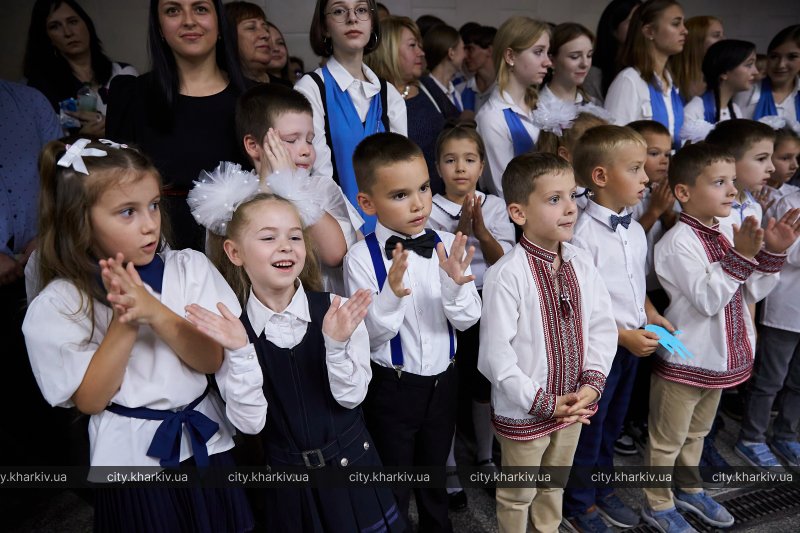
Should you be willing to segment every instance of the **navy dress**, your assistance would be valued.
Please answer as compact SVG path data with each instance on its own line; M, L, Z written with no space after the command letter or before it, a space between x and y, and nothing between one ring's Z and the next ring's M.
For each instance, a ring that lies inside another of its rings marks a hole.
M406 100L408 123L408 137L420 147L423 153L428 169L431 186L432 194L444 194L444 182L438 174L436 167L435 151L437 138L445 126L445 117L438 109L430 97L420 90L418 95Z
M290 349L280 348L266 339L263 333L256 335L245 311L241 317L250 340L255 346L264 377L264 393L268 403L266 424L260 435L267 464L278 469L289 466L298 467L336 469L381 465L380 459L364 423L361 408L348 409L340 405L331 393L326 364L326 352L322 331L322 321L330 305L329 293L307 292L311 322L301 343ZM267 531L332 532L336 531L359 532L404 531L405 527L390 489L386 487L363 487L323 489L305 488L265 489L265 523Z

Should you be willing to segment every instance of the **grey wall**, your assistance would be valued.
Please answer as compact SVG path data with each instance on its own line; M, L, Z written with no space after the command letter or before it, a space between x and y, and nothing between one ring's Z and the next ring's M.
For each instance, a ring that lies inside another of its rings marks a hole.
M427 13L437 15L455 27L472 20L485 24L497 26L510 16L519 14L532 16L554 22L577 21L594 30L600 15L607 2L591 0L383 0L393 14L410 16L414 18ZM800 9L796 0L688 0L683 2L687 17L698 15L714 15L723 20L726 36L754 41L763 52L771 38L781 27L800 22ZM147 68L146 33L148 0L78 0L93 19L108 54L112 59L132 63L143 73ZM3 53L0 57L0 77L15 80L20 78L28 25L34 0L0 0L0 37ZM314 0L250 0L262 6L270 19L284 31L291 54L303 57L308 69L317 62L308 44L308 30L314 6Z

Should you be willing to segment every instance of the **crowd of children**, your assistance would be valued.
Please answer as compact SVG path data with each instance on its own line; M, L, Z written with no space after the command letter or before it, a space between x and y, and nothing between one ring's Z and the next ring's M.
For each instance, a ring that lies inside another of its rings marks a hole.
M408 138L403 96L363 64L363 55L377 46L373 0L318 0L311 31L312 46L328 63L299 80L296 91L276 84L254 86L238 98L236 136L255 171L227 162L199 176L187 200L194 217L207 231L205 252L171 249L161 208L161 177L147 156L132 146L77 137L48 143L40 156L39 240L27 270L32 294L23 327L33 374L47 403L89 414L90 466L229 467L248 460L278 468L453 467L459 387L466 387L475 439L475 465L496 470L493 443L498 442L502 467L612 468L627 426L640 428L646 466L675 469L675 486L647 487L642 509L633 509L608 486L496 487L497 523L502 532L557 531L561 524L583 533L648 524L663 532L694 531L679 509L716 528L733 526L733 516L703 490L698 468L724 390L748 383L737 454L753 467L800 467L800 388L798 274L800 267L800 190L790 182L798 168L800 25L782 30L769 45L769 59L793 69L789 83L780 67L755 88L755 45L725 39L709 47L703 67L708 91L684 104L670 77L668 57L680 53L686 32L681 5L673 1L648 0L633 13L623 55L633 58L609 88L607 113L580 87L590 66L594 35L580 25L559 25L557 53L550 57L551 27L528 17L511 17L493 37L496 86L477 113L477 122L444 129L436 144L436 168L445 190L435 196L422 150ZM94 502L97 531L250 531L258 524L270 531L407 531L412 489L400 485L331 489L310 487L263 490L249 500L242 488L171 488L99 489ZM449 531L454 488L414 488L420 531ZM256 455L235 455L235 432L259 436ZM454 86L473 91L486 83L474 78ZM770 432L770 414L777 397L778 415ZM557 69L538 96L549 66Z

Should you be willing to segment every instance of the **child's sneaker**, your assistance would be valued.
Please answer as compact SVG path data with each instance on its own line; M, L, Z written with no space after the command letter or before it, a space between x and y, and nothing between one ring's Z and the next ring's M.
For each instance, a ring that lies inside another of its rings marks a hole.
M694 493L688 493L676 490L674 499L676 507L693 514L706 523L714 527L725 528L732 526L734 523L734 517L722 505L718 503L704 492Z
M795 468L800 468L800 443L793 440L773 440L770 446L773 452L783 460L786 465Z
M662 533L697 533L697 530L692 527L680 514L675 507L662 511L653 511L645 504L641 510L641 515L645 522Z
M631 422L626 425L626 432L633 440L638 450L642 455L647 447L647 443L649 435L648 425L647 422Z
M637 454L637 449L632 437L625 433L622 433L619 437L614 444L614 453L624 456L629 456Z
M615 493L612 493L607 496L597 501L597 508L600 514L609 522L615 526L623 528L629 528L638 525L640 521L639 514L617 497Z
M781 467L781 463L777 459L768 446L764 443L757 443L747 444L740 440L736 444L734 448L735 453L743 459L750 465L759 468L777 468Z
M598 512L596 507L592 506L586 513L568 517L563 521L563 525L569 530L575 533L613 533L614 530L605 523Z

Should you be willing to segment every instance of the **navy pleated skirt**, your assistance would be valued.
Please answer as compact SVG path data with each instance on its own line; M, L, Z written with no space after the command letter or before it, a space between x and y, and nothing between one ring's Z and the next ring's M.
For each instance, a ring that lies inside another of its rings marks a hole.
M196 487L180 488L158 487L140 487L124 488L102 488L96 491L94 526L95 532L132 533L144 532L153 533L190 533L247 532L254 528L254 519L244 490L240 488L210 488ZM236 466L229 451L209 456L210 466L224 468ZM193 466L195 460L189 459L181 464Z

